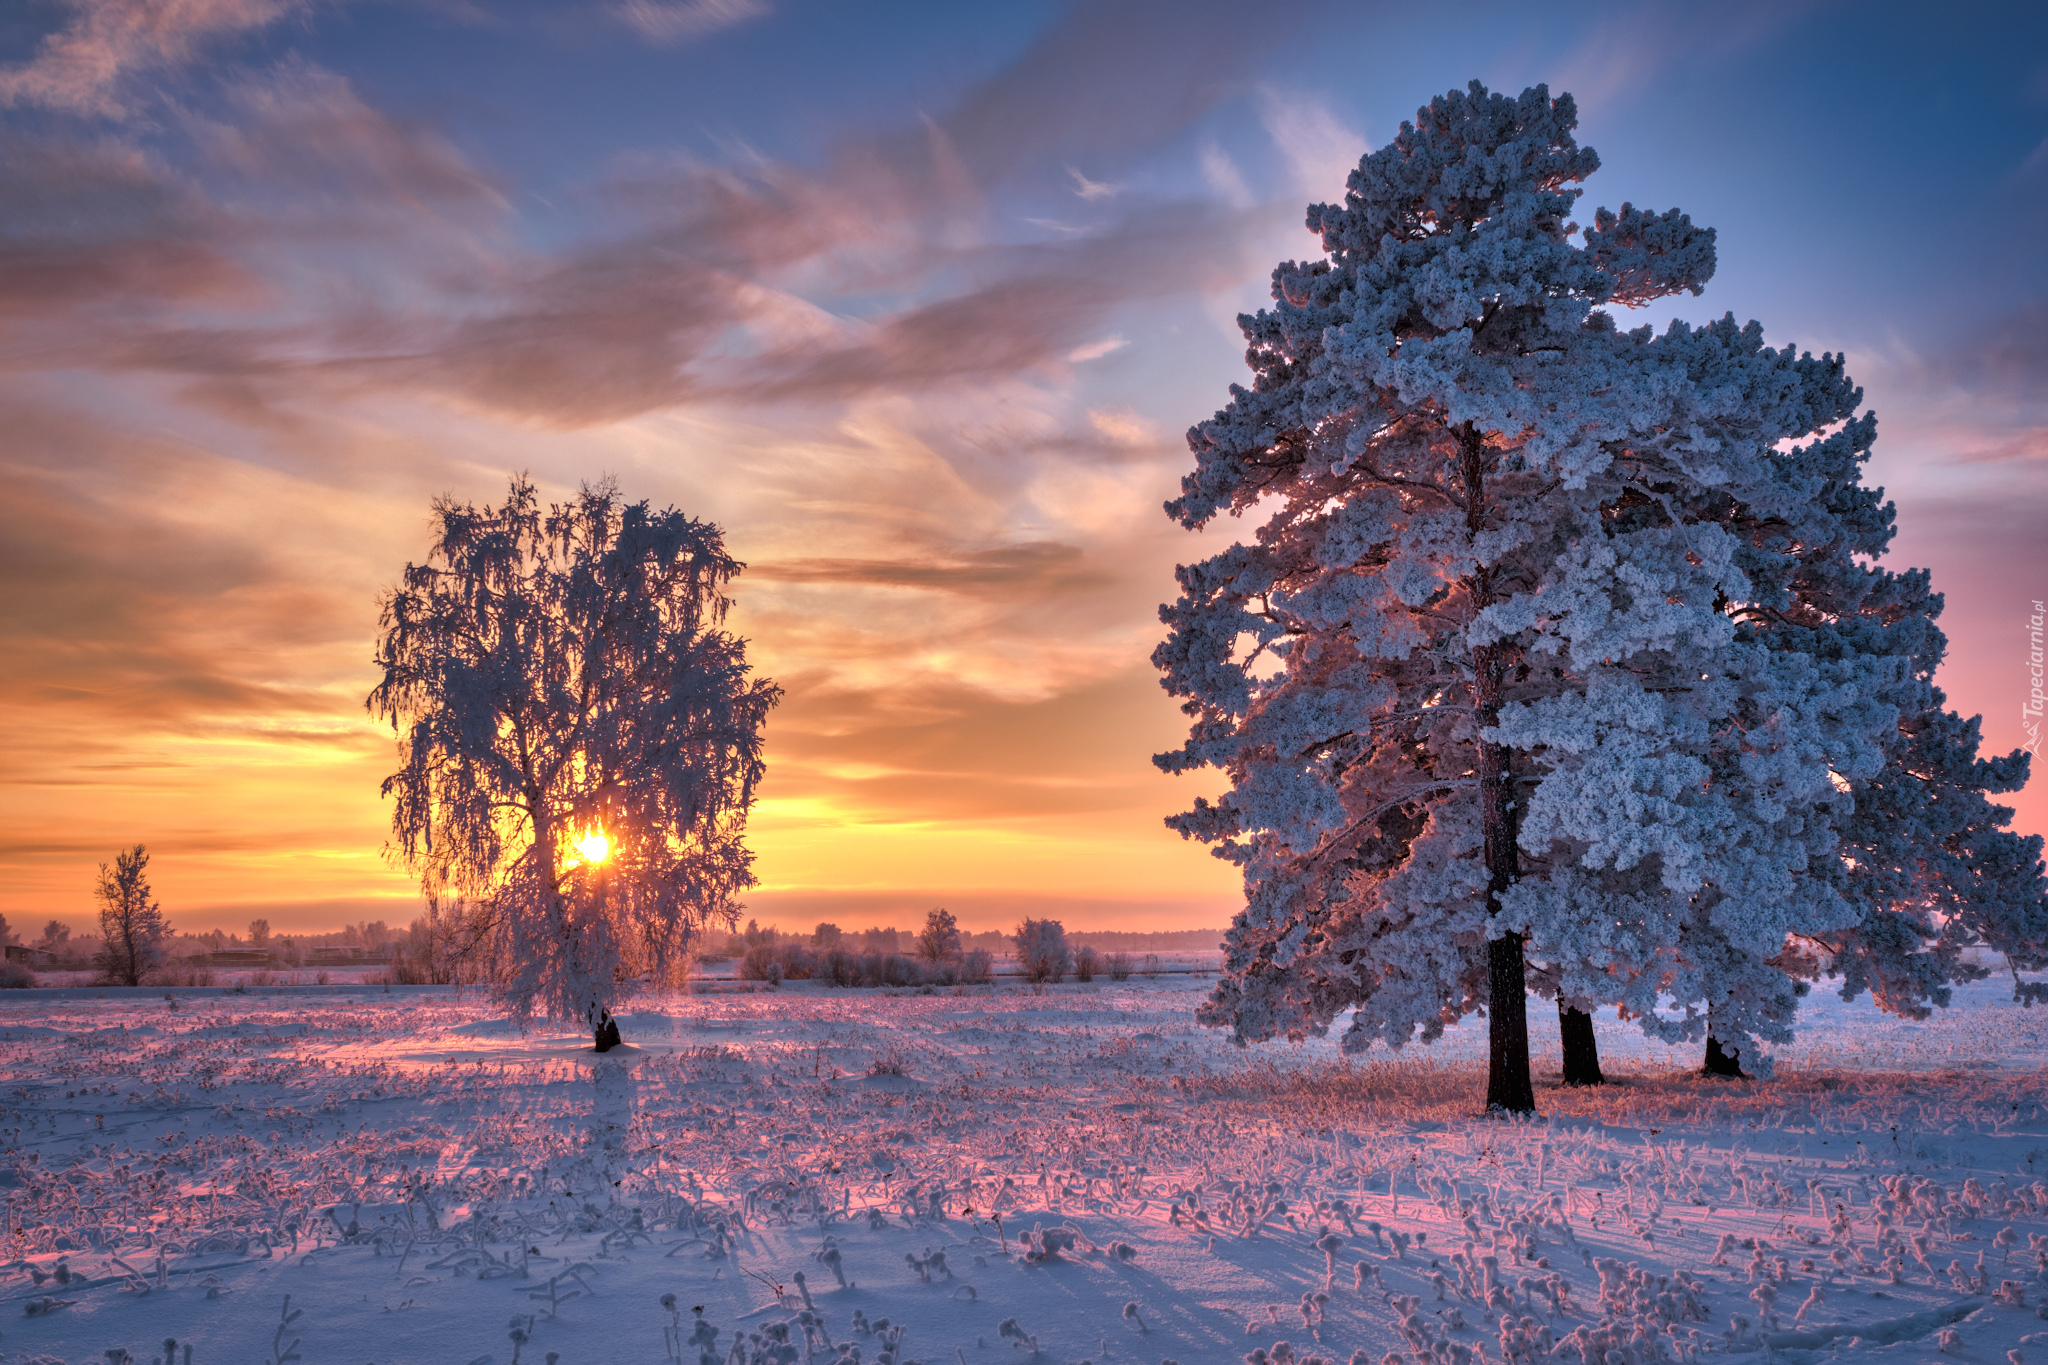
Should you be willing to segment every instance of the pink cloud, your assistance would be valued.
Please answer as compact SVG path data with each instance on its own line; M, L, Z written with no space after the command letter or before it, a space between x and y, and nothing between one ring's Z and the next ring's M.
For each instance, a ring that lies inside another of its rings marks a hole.
M69 24L45 38L32 61L0 70L0 106L30 105L83 114L117 117L127 113L126 89L142 73L181 65L194 59L209 42L267 26L304 8L305 0L68 0L74 16Z

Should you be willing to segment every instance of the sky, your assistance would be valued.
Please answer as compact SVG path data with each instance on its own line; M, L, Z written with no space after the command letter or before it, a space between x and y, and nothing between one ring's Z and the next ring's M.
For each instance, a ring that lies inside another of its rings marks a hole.
M365 712L380 593L427 550L431 499L496 500L518 470L554 497L608 474L627 495L717 521L744 562L731 623L787 697L767 727L769 774L750 825L762 921L908 924L943 904L976 930L1049 914L1078 929L1221 927L1240 900L1234 872L1160 823L1217 783L1153 770L1184 724L1148 662L1174 569L1249 531L1240 521L1188 534L1160 511L1191 462L1182 437L1245 376L1235 315L1262 303L1274 264L1315 251L1303 214L1430 97L1471 81L1572 92L1601 163L1584 204L1678 207L1719 231L1719 271L1705 293L1639 318L1758 318L1772 343L1844 352L1881 424L1871 475L1900 507L1892 564L1931 568L1951 649L1938 681L1998 753L2023 745L2029 616L2048 569L2048 10L2037 5L1149 3L863 4L747 0L13 0L0 13L0 909L17 928L90 917L96 865L140 841L172 925L312 931L418 913L411 882L386 856L393 741ZM2041 778L2013 799L2020 829L2048 831Z

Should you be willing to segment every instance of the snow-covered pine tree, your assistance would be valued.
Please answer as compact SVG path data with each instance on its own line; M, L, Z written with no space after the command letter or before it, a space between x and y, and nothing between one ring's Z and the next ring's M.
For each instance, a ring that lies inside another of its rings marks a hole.
M624 503L610 483L584 487L573 500L543 510L533 484L516 477L502 507L435 501L436 544L386 599L377 658L385 673L366 705L400 732L401 769L383 784L395 801L395 849L420 875L429 898L463 897L463 934L521 1022L536 1013L585 1021L602 1051L619 1038L608 1012L635 979L670 980L683 969L690 937L710 921L732 923L739 893L754 882L743 827L762 773L761 729L781 690L749 675L743 641L719 628L729 604L724 588L743 567L726 553L719 528L674 510Z
M1891 507L1857 481L1875 427L1837 359L1766 348L1756 324L1617 331L1608 309L1700 289L1713 270L1713 236L1680 213L1599 212L1588 229L1567 220L1596 157L1573 141L1574 106L1539 86L1512 100L1477 85L1434 101L1351 175L1344 205L1310 208L1327 258L1278 268L1272 307L1242 320L1256 383L1189 435L1198 463L1168 513L1193 529L1222 513L1272 509L1256 538L1183 570L1156 661L1194 721L1186 747L1157 759L1170 772L1216 765L1233 789L1169 822L1243 866L1248 904L1231 929L1226 973L1202 1016L1247 1040L1318 1033L1351 1008L1346 1046L1428 1040L1473 1008L1490 1015L1489 1107L1530 1110L1525 985L1579 1009L1618 1002L1654 1027L1741 1040L1788 1017L1800 963L1787 946L1853 930L1865 918L1835 845L1855 802L1841 789L1883 774L1914 682L1902 638L1876 641L1877 620L1819 636L1783 627L1886 594L1889 577L1859 566L1890 539ZM1706 1006L1672 1025L1655 1019L1660 989Z
M1923 569L1894 573L1874 568L1834 576L1861 589L1821 604L1809 589L1773 625L1785 644L1813 652L1853 649L1888 653L1908 661L1908 670L1894 696L1901 716L1882 771L1847 783L1855 808L1841 824L1841 854L1828 867L1860 914L1855 925L1835 933L1804 936L1789 944L1778 965L1801 980L1837 977L1844 1000L1869 990L1881 1010L1918 1019L1951 1002L1953 984L1985 977L1990 969L1965 950L1983 947L2002 955L2021 1004L2048 1003L2048 984L2022 981L2019 972L2048 969L2048 894L2040 836L2021 836L2008 828L2014 812L1989 800L1987 794L2017 791L2026 783L2031 757L2020 749L1995 759L1978 759L1979 722L1945 710L1945 696L1931 681L1947 645L1935 622L1943 604Z
M1736 1075L1755 1038L1784 1041L1809 981L1838 973L1852 998L1873 970L1890 975L1882 1006L1911 1013L1909 998L1948 998L1936 983L1983 974L1960 956L1963 944L1992 941L2014 952L2015 967L2039 964L2044 940L2038 841L2018 840L1983 794L2024 780L2024 755L1986 764L1975 760L1975 727L1943 711L1930 677L1943 647L1924 571L1893 572L1872 564L1893 538L1894 508L1859 480L1876 428L1837 359L1798 357L1795 381L1776 386L1792 405L1756 403L1777 442L1723 443L1724 477L1695 489L1659 475L1659 505L1636 525L1685 527L1694 540L1709 526L1731 538L1730 574L1716 585L1716 610L1734 622L1729 646L1701 664L1701 713L1667 700L1656 721L1705 720L1677 744L1642 730L1642 716L1575 714L1556 698L1503 708L1499 730L1543 775L1526 804L1521 848L1536 855L1578 854L1579 865L1522 890L1526 914L1556 927L1542 942L1559 991L1603 992L1667 1041L1707 1035L1705 1070ZM1688 744L1707 778L1678 802L1640 802L1643 760L1681 775ZM1698 883L1687 896L1667 871L1655 885L1611 851L1635 848L1694 863ZM1766 352L1754 323L1742 331L1758 362L1792 362L1793 351ZM1773 388L1766 369L1753 369L1745 387L1755 395ZM1686 1006L1676 1019L1655 1012L1660 996ZM1971 904L1974 916L1942 915L1936 905Z

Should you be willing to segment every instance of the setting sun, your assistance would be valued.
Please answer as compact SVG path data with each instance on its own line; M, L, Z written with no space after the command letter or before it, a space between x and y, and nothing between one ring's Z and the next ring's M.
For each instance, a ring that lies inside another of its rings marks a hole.
M581 855L581 862L592 865L602 864L609 856L611 845L607 836L601 832L594 832L577 841L575 847Z

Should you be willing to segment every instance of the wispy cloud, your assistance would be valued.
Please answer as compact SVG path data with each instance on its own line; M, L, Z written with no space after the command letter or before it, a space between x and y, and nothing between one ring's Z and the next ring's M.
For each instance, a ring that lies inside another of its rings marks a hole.
M228 217L139 148L119 139L0 132L0 326L9 318L50 318L87 306L111 306L124 314L165 304L255 297L257 280L231 258Z
M31 105L80 114L117 117L129 112L129 87L144 74L185 65L199 56L209 43L266 27L306 7L306 0L69 0L70 22L44 39L31 62L0 69L0 106Z
M756 581L817 584L824 583L911 588L976 596L1012 597L1099 588L1111 577L1100 566L1088 564L1086 555L1076 546L1037 541L961 553L946 557L916 560L800 558L751 564L747 572Z
M1210 187L1224 202L1239 208L1249 207L1256 201L1234 160L1216 142L1205 140L1200 151L1200 164L1204 179Z
M1546 81L1554 93L1571 92L1582 112L1592 112L1609 103L1653 89L1674 63L1724 58L1757 45L1824 7L1825 0L1738 0L1706 8L1674 0L1656 1L1605 15L1561 56L1527 79Z
M766 0L622 0L612 7L612 13L623 23L656 44L672 44L690 40L765 17L772 11Z
M1113 198L1122 188L1114 183L1092 180L1070 166L1067 170L1075 183L1074 193L1083 200L1092 201Z
M193 123L210 175L232 177L237 193L218 205L137 154L101 156L160 220L185 224L174 254L156 229L137 247L102 250L69 272L80 290L120 269L159 272L165 295L273 274L282 244L301 256L327 238L347 247L322 267L329 277L360 277L343 310L329 296L273 291L258 322L136 316L149 292L121 286L125 315L116 329L81 314L71 353L111 367L182 374L257 411L275 393L427 391L523 420L565 428L614 421L687 401L845 401L854 397L1056 371L1101 334L1114 311L1133 302L1230 285L1243 275L1254 222L1236 210L1119 198L1120 214L1045 243L975 241L960 229L987 211L981 181L1008 175L1022 154L1049 160L1082 135L1073 108L1100 99L1126 100L1135 87L1185 84L1166 52L1121 62L1111 91L1067 79L1027 89L1016 73L1091 40L1113 38L1130 16L1092 8L1074 17L921 129L846 140L823 168L643 164L622 174L609 191L630 225L609 240L539 256L509 250L491 228L511 210L496 181L429 127L407 126L368 106L346 80L295 61L231 88L226 116ZM50 294L66 274L25 245L21 292ZM1138 128L1087 139L1109 161L1166 129L1140 119ZM998 107L1038 130L1034 148L990 115ZM361 272L355 241L380 238L374 275ZM132 207L86 206L109 223L134 221ZM841 295L862 295L858 317L832 311ZM58 148L39 153L52 169L66 164Z
M1261 123L1292 173L1292 190L1320 201L1341 201L1347 177L1370 148L1364 133L1347 126L1325 100L1269 86L1260 90Z
M1066 357L1068 363L1081 364L1104 357L1128 346L1128 340L1121 336L1113 336L1074 348Z
M389 209L414 214L482 207L502 211L508 206L497 184L431 127L408 126L367 104L346 78L293 59L262 75L235 82L228 91L228 118L218 121L191 120L212 171L233 175L239 203L259 194L266 215L286 214L300 234L336 220L359 222L365 209L374 217L387 217Z

